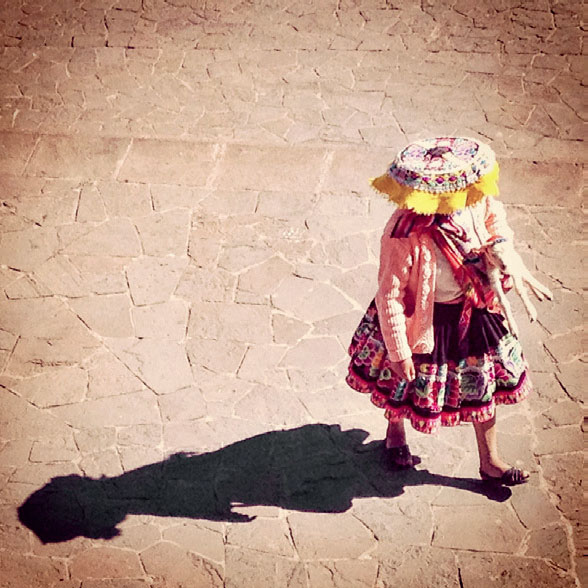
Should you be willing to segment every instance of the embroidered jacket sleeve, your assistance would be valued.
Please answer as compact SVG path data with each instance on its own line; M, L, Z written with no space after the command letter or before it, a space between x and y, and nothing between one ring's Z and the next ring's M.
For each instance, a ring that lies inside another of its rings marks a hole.
M391 224L389 221L381 240L380 263L378 278L378 290L376 296L376 305L383 337L390 359L395 362L412 357L412 352L408 342L406 326L405 307L403 301L413 259L411 252L408 238L390 238Z
M509 226L506 219L506 214L503 203L491 196L485 197L485 224L490 236L489 240L487 244L492 244L498 241L513 241L514 234L512 230Z

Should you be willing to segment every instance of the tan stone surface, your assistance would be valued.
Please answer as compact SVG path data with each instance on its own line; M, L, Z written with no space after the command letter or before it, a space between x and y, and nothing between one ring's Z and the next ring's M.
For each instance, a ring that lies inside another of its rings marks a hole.
M74 557L72 564L72 576L74 579L83 580L87 578L98 578L102 577L111 578L128 578L139 577L141 574L141 566L137 554L133 552L109 547L94 547L85 551Z
M217 562L223 562L225 555L225 550L223 536L220 532L195 524L183 524L170 527L162 532L163 539L170 541L192 552L196 553L209 560Z
M133 303L138 306L166 302L174 291L188 261L182 258L164 257L140 257L132 261L127 268L126 274Z
M306 560L325 559L337 559L356 558L370 551L376 544L376 538L359 520L347 513L331 515L308 513L293 513L288 518L292 536L296 549L301 558Z
M524 529L508 505L493 504L489 503L481 513L478 508L469 506L453 506L434 507L433 512L435 522L432 546L457 549L473 549L477 551L491 550L497 552L513 553L518 550L524 537ZM486 531L492 527L492 534ZM476 515L472 516L475 511Z
M26 174L36 176L59 178L90 179L101 178L108 179L113 178L118 164L124 155L129 144L129 140L112 138L85 137L83 141L73 141L67 136L42 136L26 168Z
M149 575L157 577L164 581L170 580L175 583L182 584L191 583L195 586L204 585L214 588L222 586L222 578L218 569L211 563L168 541L162 541L139 553L145 569Z
M182 344L171 340L138 339L128 338L126 339L108 339L108 346L121 362L129 368L134 374L157 394L166 394L190 385L192 381L192 375L186 354Z
M16 0L0 5L0 527L0 584L17 588L186 588L194 586L318 588L525 586L573 587L580 577L581 435L584 372L581 330L584 286L581 200L584 130L582 35L578 3L516 3L348 1L180 2L163 0L78 3ZM393 207L369 188L368 179L381 173L407 140L458 133L487 140L496 151L501 168L500 188L522 257L536 276L554 290L554 302L538 303L539 322L528 323L521 302L510 293L535 390L527 403L499 409L498 440L503 458L532 472L530 484L494 493L480 483L473 431L470 426L441 431L435 438L408 431L408 442L423 461L415 474L384 471L377 445L387 427L381 411L345 385L347 344L376 288L380 233ZM31 495L41 496L42 518L75 497L85 513L80 536L46 545L18 520L18 509ZM187 452L166 473L160 464L177 451ZM108 540L85 524L120 532Z
M211 144L204 146L200 144L177 141L163 141L151 139L139 139L134 141L118 176L121 181L145 183L168 184L195 186L205 186L208 177L211 173L217 147Z

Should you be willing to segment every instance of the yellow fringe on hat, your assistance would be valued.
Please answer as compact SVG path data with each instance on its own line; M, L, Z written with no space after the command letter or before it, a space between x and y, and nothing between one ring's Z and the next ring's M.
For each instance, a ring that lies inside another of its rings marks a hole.
M499 167L497 162L490 172L481 177L478 181L464 189L453 192L433 193L417 190L399 183L386 174L369 181L372 187L379 192L388 195L389 200L394 202L401 208L411 209L420 214L449 214L453 212L475 204L488 195L498 196L498 183Z

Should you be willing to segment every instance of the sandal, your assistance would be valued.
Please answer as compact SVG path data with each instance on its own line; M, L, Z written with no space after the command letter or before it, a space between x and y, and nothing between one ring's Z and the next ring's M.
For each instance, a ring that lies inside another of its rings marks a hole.
M419 458L411 454L411 453L407 444L397 447L388 448L384 446L384 459L387 466L394 470L401 469L408 469L413 467L420 462Z
M512 486L526 483L529 479L529 474L515 467L512 467L507 470L500 476L491 476L483 471L482 469L479 470L480 476L483 481L507 486Z

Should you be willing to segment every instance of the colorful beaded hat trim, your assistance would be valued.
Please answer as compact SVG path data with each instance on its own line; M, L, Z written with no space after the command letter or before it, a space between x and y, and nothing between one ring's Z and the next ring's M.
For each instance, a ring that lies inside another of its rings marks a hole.
M447 214L474 204L488 195L497 195L498 165L493 151L489 146L477 140L460 137L438 137L415 142L404 148L397 156L384 175L371 180L371 185L378 191L384 193L401 208L408 208L423 214Z

